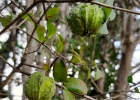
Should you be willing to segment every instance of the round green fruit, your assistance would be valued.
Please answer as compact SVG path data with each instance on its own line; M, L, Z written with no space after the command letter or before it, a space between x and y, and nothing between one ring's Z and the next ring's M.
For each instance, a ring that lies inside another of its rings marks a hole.
M47 77L43 74L39 72L36 72L34 73L29 77L24 86L24 92L26 96L27 96L29 100L50 100L54 94L56 89L55 82L52 78L48 77Z
M93 35L93 36L97 34L97 30L105 23L105 13L100 9L98 5L92 5L88 3L82 3L80 4L71 10L69 14L66 19L67 19L68 24L72 32L77 35L85 36L89 36Z

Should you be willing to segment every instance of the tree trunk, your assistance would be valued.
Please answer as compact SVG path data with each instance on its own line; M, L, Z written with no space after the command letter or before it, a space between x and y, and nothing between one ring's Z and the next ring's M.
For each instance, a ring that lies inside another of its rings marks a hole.
M121 45L122 49L121 47L122 50L120 62L120 66L117 73L117 81L116 79L114 90L118 92L114 93L115 96L119 95L118 96L115 100L125 100L126 98L125 94L128 92L124 93L123 91L127 91L129 89L129 85L127 81L127 77L130 75L131 71L131 63L133 54L136 47L138 43L138 41L136 41L140 38L134 36L135 34L132 28L132 27L134 24L134 15L130 14L127 17L126 13L123 13L123 29L121 34L122 40L121 38L122 42L122 47Z

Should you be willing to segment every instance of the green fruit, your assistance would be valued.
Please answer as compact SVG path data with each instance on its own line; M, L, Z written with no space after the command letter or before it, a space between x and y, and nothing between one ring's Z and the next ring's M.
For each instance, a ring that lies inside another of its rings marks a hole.
M97 32L98 29L104 24L105 20L105 16L104 12L100 9L98 5L91 5L88 3L82 3L80 4L71 10L68 16L67 17L67 21L70 28L73 33L77 35L85 36L89 36L93 35L94 36Z
M36 72L34 73L29 77L24 86L24 92L26 96L27 96L29 100L50 100L54 94L55 93L56 85L55 87L55 82L52 78L48 77L47 77L43 74L39 72Z

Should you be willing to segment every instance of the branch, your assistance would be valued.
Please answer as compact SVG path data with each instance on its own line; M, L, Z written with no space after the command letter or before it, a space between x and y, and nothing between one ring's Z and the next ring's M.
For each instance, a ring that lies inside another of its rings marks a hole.
M4 81L3 80L0 87L0 91L2 91L3 87L7 84L12 77L16 71L17 70L19 70L22 66L25 61L25 60L26 59L22 58L21 62L18 66L13 69L15 70L12 70L12 71L7 77Z
M23 82L19 82L19 80L15 79L12 78L11 80L17 82L15 83L25 84ZM5 75L0 73L0 76L4 77L8 77Z
M21 18L23 17L21 16L23 16L30 11L33 7L37 5L39 3L33 3L30 7L19 15L17 16L19 17L17 17L9 24L0 32L0 36L2 34L8 29L17 21Z
M73 0L75 1L71 0L61 0L59 1L44 1L42 2L51 3L70 3L79 2L90 3L99 5L105 7L117 10L121 11L135 14L140 15L140 13L135 11L122 8L113 6L111 6L98 2L94 1L90 1L84 0L86 1L80 0Z
M80 0L75 0L77 1L73 0L65 0L55 1L51 1L39 0L35 2L29 7L29 8L22 13L9 24L0 32L0 35L4 33L9 27L10 29L10 25L11 26L17 21L24 15L30 11L33 7L40 3L68 3L81 2L90 3L99 5L105 7L117 10L121 11L135 14L140 15L140 13L135 11L126 9L113 6L111 6L104 4L94 1L88 1L84 0L86 1Z
M125 94L121 94L113 97L107 98L109 99L103 99L106 100L113 100Z

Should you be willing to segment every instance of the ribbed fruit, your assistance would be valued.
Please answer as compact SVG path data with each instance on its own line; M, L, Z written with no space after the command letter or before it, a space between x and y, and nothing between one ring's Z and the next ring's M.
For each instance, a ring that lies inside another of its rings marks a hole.
M100 9L98 5L92 5L88 3L82 3L80 4L71 10L68 16L67 17L67 21L69 26L71 30L74 34L84 36L88 36L92 35L94 36L97 32L98 29L102 26L105 21L105 16L104 12Z
M39 72L36 72L32 74L25 83L24 88L24 92L26 96L27 96L29 100L50 100L54 94L54 93L56 89L55 82L52 78L48 77L47 77L43 74Z

